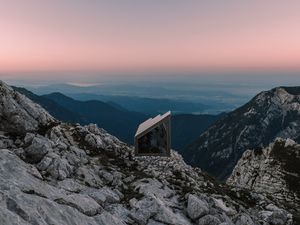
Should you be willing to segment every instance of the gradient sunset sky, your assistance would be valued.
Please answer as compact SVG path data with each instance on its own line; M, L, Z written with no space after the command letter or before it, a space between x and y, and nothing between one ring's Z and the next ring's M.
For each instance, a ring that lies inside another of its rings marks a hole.
M0 74L23 73L23 75L14 75L26 77L32 71L135 71L168 70L175 71L236 68L275 68L291 69L300 68L300 1L294 0L163 0L65 0L0 0Z

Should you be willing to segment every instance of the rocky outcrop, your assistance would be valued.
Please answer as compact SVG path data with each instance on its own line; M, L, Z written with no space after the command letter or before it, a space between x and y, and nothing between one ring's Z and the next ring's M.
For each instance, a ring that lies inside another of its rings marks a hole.
M234 169L232 175L228 178L227 183L231 185L248 189L254 191L272 196L279 204L283 204L287 207L300 213L300 156L300 145L289 139L282 139L278 138L276 141L265 148L261 148L253 150L249 150L245 152Z
M254 97L250 102L232 112L227 114L208 129L193 143L185 149L182 153L186 161L190 164L201 168L221 179L227 178L231 173L238 160L247 149L254 149L258 147L266 146L278 137L286 138L290 138L296 141L300 141L300 87L279 87L271 90L263 92Z
M95 125L82 126L63 123L58 123L46 126L42 133L37 129L43 122L38 123L32 122L32 126L23 125L21 134L12 133L14 127L6 122L7 118L1 117L0 146L0 224L71 225L95 224L108 225L136 224L141 225L157 225L220 224L293 224L293 215L283 208L276 207L274 201L264 196L241 190L236 191L227 185L218 183L199 169L186 165L181 156L172 150L171 157L135 157L133 148L120 141ZM15 102L13 115L17 115L21 125L23 119L32 119L32 121L40 121L36 118L49 118L44 121L57 122L43 110L25 98L31 108L36 107L43 116L39 116L38 111L27 115L23 110L23 104ZM8 102L13 102L8 95L13 92L7 87L2 85L2 89L9 89L1 92L2 97ZM34 114L38 117L29 117Z
M19 134L24 134L29 131L41 131L47 127L55 123L55 119L46 112L43 108L38 105L34 103L23 95L18 93L1 81L0 82L0 130L5 130L12 133Z

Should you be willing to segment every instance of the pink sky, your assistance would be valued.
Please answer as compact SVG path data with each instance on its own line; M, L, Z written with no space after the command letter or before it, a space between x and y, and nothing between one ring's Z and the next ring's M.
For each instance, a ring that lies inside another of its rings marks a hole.
M46 1L34 0L19 1L15 0L0 1L0 72L66 70L93 71L167 70L190 70L236 68L300 68L300 1L290 0L253 0L249 1L233 0L220 1L214 0L154 0L150 1L132 0L83 1L77 0L50 0Z

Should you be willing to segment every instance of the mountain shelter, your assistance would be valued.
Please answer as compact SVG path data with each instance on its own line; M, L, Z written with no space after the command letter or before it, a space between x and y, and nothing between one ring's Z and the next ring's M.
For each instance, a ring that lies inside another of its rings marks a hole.
M171 140L171 113L170 111L162 115L159 115L153 118L151 118L140 124L135 135L135 156L170 156Z

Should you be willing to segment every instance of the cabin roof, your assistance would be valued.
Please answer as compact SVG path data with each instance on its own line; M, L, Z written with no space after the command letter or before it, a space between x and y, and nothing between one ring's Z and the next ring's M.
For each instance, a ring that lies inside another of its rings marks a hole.
M171 114L171 113L169 110L168 112L162 115L160 115L160 114L153 118L149 118L149 119L140 124L135 135L135 137L142 133L156 124L157 124L162 121L166 118L170 116Z

